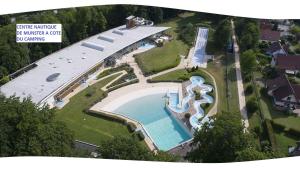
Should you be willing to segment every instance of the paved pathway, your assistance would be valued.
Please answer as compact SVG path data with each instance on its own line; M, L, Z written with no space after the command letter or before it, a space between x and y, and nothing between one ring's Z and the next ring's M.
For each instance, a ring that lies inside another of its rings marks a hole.
M246 102L244 90L242 78L241 68L240 64L239 47L237 43L234 26L234 23L232 19L231 22L233 33L232 37L234 42L234 46L235 64L236 71L237 83L238 90L239 104L240 110L242 118L242 123L244 124L245 130L246 132L249 126L249 124L248 117L246 107Z

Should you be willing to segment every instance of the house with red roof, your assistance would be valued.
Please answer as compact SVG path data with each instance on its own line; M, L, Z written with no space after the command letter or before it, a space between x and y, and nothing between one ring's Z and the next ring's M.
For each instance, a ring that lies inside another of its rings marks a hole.
M282 74L282 75L274 79L267 80L266 85L266 86L268 90L268 94L273 97L274 104L281 107L293 109L300 109L300 85L295 84L291 84L286 75Z
M276 58L272 58L276 61L272 64L276 64L274 66L279 69L283 71L288 74L292 74L296 75L300 70L300 55L288 55L286 56L279 56Z
M269 22L269 20L261 20L260 23L260 40L265 41L271 42L275 42L280 40L280 33L281 32L277 31L272 30L273 26L272 23Z

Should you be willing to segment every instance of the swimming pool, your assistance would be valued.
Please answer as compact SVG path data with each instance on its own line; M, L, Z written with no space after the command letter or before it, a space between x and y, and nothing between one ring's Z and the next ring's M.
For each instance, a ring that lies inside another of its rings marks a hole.
M130 101L124 104L117 108L114 112L128 117L136 120L140 122L143 126L154 142L158 149L166 151L192 138L192 136L187 129L176 120L165 107L166 101L166 93L160 93L158 94L148 95Z

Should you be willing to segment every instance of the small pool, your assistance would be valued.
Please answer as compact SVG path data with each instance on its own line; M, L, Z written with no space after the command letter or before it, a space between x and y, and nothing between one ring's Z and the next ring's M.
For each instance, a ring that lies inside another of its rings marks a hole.
M145 129L152 139L159 150L163 150L166 151L192 138L192 137L188 130L173 117L168 111L165 106L166 102L166 93L161 93L159 94L155 94L142 97L131 101L117 108L114 112L120 114L121 114L138 121L143 125Z
M154 44L148 43L146 43L142 45L138 48L141 49L151 49L156 47L156 45Z

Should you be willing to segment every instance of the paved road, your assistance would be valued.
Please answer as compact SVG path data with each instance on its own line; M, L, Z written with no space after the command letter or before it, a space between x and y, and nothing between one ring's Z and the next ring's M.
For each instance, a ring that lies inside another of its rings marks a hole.
M245 130L246 132L249 126L248 115L247 116L246 103L245 96L243 84L241 71L239 51L239 47L237 43L234 26L234 23L232 19L231 22L233 33L232 37L234 42L234 46L235 64L236 71L237 83L238 90L239 104L240 110L242 118L242 123L244 124Z

